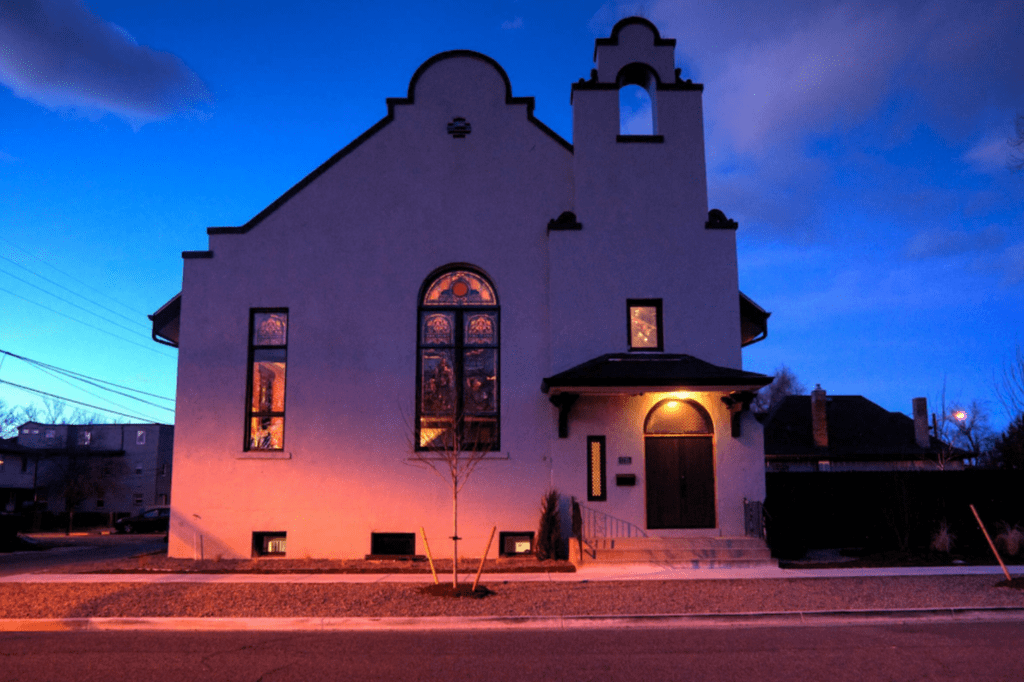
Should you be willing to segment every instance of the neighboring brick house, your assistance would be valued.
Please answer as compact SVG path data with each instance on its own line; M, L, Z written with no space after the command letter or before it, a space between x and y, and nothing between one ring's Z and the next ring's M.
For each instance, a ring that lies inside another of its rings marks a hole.
M62 425L28 422L18 427L18 436L0 442L0 501L7 511L27 511L34 508L55 513L65 513L67 499L73 499L75 512L100 512L118 515L137 513L147 507L169 504L174 426L158 424L114 424Z
M481 552L493 524L503 533L502 552L528 551L543 492L552 487L584 504L589 536L639 535L652 540L744 536L749 503L764 499L762 427L747 409L751 396L771 378L742 370L741 346L765 338L767 313L738 291L735 223L707 205L701 85L679 79L672 41L644 19L630 18L597 43L593 73L571 86L574 125L572 145L533 117L533 98L513 96L508 74L491 58L471 51L449 51L432 57L413 74L406 97L387 99L387 115L243 226L208 228L209 250L185 252L182 291L152 316L154 339L180 348L170 555L245 557L255 554L349 558L374 552L374 539L416 536L421 526L444 555L451 530L451 494L433 475L409 464L413 451L428 452L456 434L487 456L460 495L460 532L467 552ZM620 89L637 86L651 99L650 134L634 135L620 131Z
M954 451L930 434L925 398L916 398L913 403L913 418L898 412L890 412L862 396L850 395L829 396L819 386L810 395L788 396L768 415L764 423L765 461L769 472L936 470L940 461L945 469L963 469L962 453Z

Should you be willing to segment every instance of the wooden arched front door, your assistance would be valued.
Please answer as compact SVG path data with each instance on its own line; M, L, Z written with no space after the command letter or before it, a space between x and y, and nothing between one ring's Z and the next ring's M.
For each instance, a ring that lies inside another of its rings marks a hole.
M653 407L645 421L645 460L647 507L647 525L649 529L714 528L716 524L713 429L710 417L700 405L692 401L664 400Z

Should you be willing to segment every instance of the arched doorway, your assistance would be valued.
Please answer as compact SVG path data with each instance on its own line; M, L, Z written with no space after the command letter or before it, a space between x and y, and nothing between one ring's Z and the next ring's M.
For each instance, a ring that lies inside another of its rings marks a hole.
M716 526L715 488L712 421L706 410L694 401L667 399L656 404L648 414L644 424L647 507L647 527L653 529L712 528Z

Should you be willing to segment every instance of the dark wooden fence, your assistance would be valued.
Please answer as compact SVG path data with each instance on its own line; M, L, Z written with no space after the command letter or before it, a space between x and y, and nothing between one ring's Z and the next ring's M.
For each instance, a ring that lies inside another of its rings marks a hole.
M769 544L777 558L795 558L812 548L862 548L870 551L903 550L927 551L933 535L944 519L956 539L956 553L967 555L981 555L990 551L968 507L974 504L993 537L999 530L999 521L1024 525L1024 471L965 470L949 471L768 473L765 510Z

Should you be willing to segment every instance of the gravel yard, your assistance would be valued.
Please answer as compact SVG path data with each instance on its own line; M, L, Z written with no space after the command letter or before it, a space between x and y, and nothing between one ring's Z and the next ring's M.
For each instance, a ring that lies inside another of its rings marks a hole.
M528 582L491 583L483 581L495 594L483 599L457 599L425 596L418 591L423 584L277 583L198 584L194 583L10 583L0 586L0 618L103 617L300 617L537 616L714 613L1004 606L1024 607L1024 592L996 585L998 576L885 577L615 582Z

